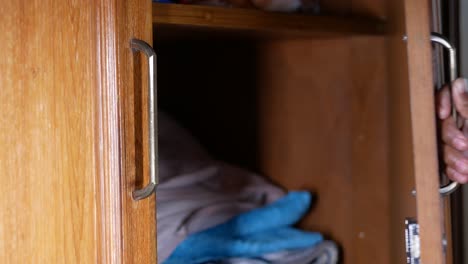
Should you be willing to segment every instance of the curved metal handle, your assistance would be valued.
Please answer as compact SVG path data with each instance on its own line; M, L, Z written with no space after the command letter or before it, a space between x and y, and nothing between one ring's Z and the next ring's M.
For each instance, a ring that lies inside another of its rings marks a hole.
M157 183L157 151L157 126L156 113L157 109L156 106L157 102L156 95L157 84L156 79L156 54L149 44L144 41L137 39L132 39L130 42L130 46L133 51L141 51L147 56L148 62L148 108L149 130L149 164L150 180L149 184L142 189L133 191L132 195L134 200L140 200L149 197L155 190Z
M456 52L455 48L451 44L445 37L438 33L433 32L431 35L431 41L441 45L448 49L449 53L450 82L453 82L456 78L457 73L456 56ZM460 185L456 182L452 182L448 184L439 188L439 193L444 196L453 193ZM452 115L454 119L456 124L459 124L458 115L455 106L452 101Z

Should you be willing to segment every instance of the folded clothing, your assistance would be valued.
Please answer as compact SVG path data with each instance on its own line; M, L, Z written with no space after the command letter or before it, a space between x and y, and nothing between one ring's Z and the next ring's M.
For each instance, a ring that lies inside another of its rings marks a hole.
M235 257L252 258L258 258L265 254L288 250L301 249L314 246L323 240L321 234L307 232L296 229L291 226L301 219L308 209L311 201L311 195L307 192L291 192L282 198L264 207L243 213L231 219L224 223L191 235L180 244L163 264L196 263L204 263L209 261L226 259Z
M220 231L222 226L238 218L242 215L249 215L250 211L255 212L261 208L276 201L285 195L284 191L257 175L244 170L213 159L198 143L190 134L164 113L159 113L159 171L160 183L157 190L158 256L159 263L178 263L176 258L169 259L170 254L176 254L178 245L186 245L189 249L194 243L201 246L202 242L213 242L223 236L211 236L204 234L198 234L210 231L225 235L229 232ZM274 251L258 251L251 254L225 254L223 261L238 261L233 263L249 263L249 258L237 259L235 257L257 257L250 260L261 261L260 254L265 254L263 260L272 263L272 258L276 258L281 263L280 258L297 255L283 250L272 255L266 254ZM265 241L265 237L274 233L270 233L257 236L250 236L244 237L234 236L227 240L215 242L227 248L229 241L253 241ZM309 239L308 247L322 240L320 236L302 233L300 238ZM275 244L277 249L294 249L283 246L290 240L283 236L284 244ZM278 231L290 235L299 230L285 230ZM182 253L178 255L179 259L188 256L184 250L177 250ZM294 223L305 212L295 216ZM186 260L179 263L187 264L200 262L187 262ZM313 238L317 239L313 244L309 241ZM315 263L313 262L295 262L295 264L304 263ZM292 194L293 199L297 199L298 195ZM292 224L291 220L282 227ZM294 200L289 199L290 204L294 204ZM223 230L233 230L230 226ZM214 260L207 257L206 262ZM309 206L302 206L299 211ZM280 216L276 221L282 221Z

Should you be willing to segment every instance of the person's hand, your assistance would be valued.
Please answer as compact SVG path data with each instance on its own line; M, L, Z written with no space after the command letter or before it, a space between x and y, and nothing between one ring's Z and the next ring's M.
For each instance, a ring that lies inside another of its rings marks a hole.
M446 175L452 180L463 184L468 182L468 122L466 121L468 117L468 91L467 80L459 78L452 83L452 100L451 100L450 95L449 87L445 86L437 95L438 115L441 121L442 131L443 149L444 161L446 165ZM458 128L452 116L452 109L451 102L453 100L459 116L458 118L463 120L461 128Z

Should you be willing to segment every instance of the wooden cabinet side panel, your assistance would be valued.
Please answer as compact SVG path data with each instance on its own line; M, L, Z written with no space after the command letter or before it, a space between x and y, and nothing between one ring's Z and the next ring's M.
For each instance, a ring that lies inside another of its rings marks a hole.
M352 195L353 213L350 217L352 224L353 248L350 250L353 258L351 263L371 263L388 264L393 263L390 259L391 254L390 247L390 230L391 222L390 215L389 162L388 100L387 96L388 86L386 79L387 73L386 41L384 37L354 37L349 41L351 48L351 57L349 63L349 68L351 72L352 91L350 99L352 115L351 119L352 143L352 153L350 158L352 162Z
M416 199L410 194L415 187L412 143L411 122L410 111L408 78L405 46L400 35L389 37L388 42L388 64L389 73L388 78L389 132L390 136L389 153L389 185L391 205L391 253L392 263L403 263L406 261L405 244L405 226L404 222L406 217L410 217L414 218L417 216L416 207Z
M331 39L329 40L287 40L264 43L261 47L259 98L259 146L260 168L263 174L268 175L273 181L290 190L304 189L314 192L313 210L301 221L300 226L306 230L321 231L327 238L335 240L344 248L343 255L344 263L353 263L354 253L352 222L354 208L352 186L353 180L351 154L352 150L351 111L351 103L349 99L352 95L349 68L350 48L349 41L342 39Z
M390 212L388 182L388 129L387 117L385 41L384 37L363 37L322 40L291 40L267 42L261 46L259 104L259 128L260 165L262 172L287 189L310 189L316 194L312 211L299 225L305 229L323 232L327 238L335 240L343 248L342 257L344 263L390 263L389 237L390 227Z

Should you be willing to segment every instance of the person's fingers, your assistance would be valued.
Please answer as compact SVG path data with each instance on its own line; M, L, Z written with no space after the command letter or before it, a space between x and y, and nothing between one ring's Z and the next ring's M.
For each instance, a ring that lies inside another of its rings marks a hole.
M461 152L455 149L448 145L444 145L444 158L445 164L449 167L453 169L457 172L464 175L468 175L468 158L464 156Z
M446 175L452 180L463 184L468 182L468 154L468 138L464 135L468 135L468 128L466 118L468 118L468 87L467 80L459 78L453 82L451 91L453 103L461 118L462 118L458 124L461 125L461 121L465 118L462 132L455 122L454 118L450 117L451 110L450 95L447 101L447 93L451 93L445 86L437 95L438 116L442 121L442 137L444 144L444 159L446 166Z
M452 83L452 98L454 102L456 109L460 115L464 118L468 118L468 93L467 88L468 90L466 79L459 78Z
M445 119L449 117L450 115L451 108L450 91L448 86L446 85L437 93L436 97L437 105L437 109L438 115L440 119Z
M468 182L468 175L462 174L457 171L454 169L450 167L447 167L446 169L446 173L447 177L453 181L457 182L461 184L464 184Z
M464 151L468 150L468 139L463 133L463 132L458 129L453 118L448 118L442 121L442 138L443 142L456 149L460 151Z

